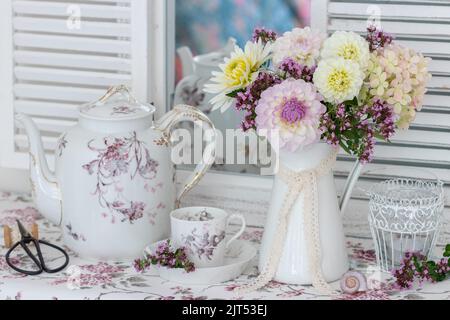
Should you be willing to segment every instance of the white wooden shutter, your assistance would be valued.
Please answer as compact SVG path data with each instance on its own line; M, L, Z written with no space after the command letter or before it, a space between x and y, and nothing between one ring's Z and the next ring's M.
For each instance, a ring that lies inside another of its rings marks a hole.
M80 104L97 99L104 94L109 86L120 84L130 85L139 99L143 101L156 101L163 103L157 96L163 96L165 69L160 71L158 83L151 83L151 77L157 70L152 56L160 58L159 64L165 64L164 54L167 47L163 42L153 45L152 41L165 39L165 28L159 23L165 21L166 7L165 0L120 0L116 1L104 0L75 0L69 1L59 0L1 0L0 5L0 93L0 153L1 167L27 167L28 160L26 156L27 139L22 129L17 127L13 120L13 112L19 112L31 115L41 131L45 149L51 155L58 137L66 128L75 124L77 120L77 108ZM152 46L152 55L149 53Z
M388 176L431 176L414 169L420 168L433 172L446 183L450 185L450 2L446 0L368 1L361 0L313 0L312 5L311 27L325 30L330 34L337 30L349 30L364 34L366 30L368 19L373 19L376 14L380 14L382 29L395 35L396 41L423 53L433 59L430 69L434 77L429 84L427 93L422 111L417 113L417 117L408 131L399 131L392 140L393 143L377 143L374 163L367 165L364 171L373 170L373 174L367 173L364 178L387 178L379 173L383 172ZM345 176L351 168L353 159L342 152L339 158L337 172ZM380 168L388 168L380 172ZM446 203L450 204L449 198Z

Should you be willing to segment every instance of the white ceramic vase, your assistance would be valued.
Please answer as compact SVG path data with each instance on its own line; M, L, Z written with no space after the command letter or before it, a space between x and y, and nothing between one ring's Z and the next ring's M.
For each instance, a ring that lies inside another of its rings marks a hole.
M322 272L326 281L330 282L340 279L349 267L342 222L332 170L329 170L326 174L319 176L317 181L318 193L319 235L320 240ZM306 240L304 224L304 190L298 197L293 207L289 221L279 264L274 280L285 283L306 285L313 284L309 268L308 249L306 245ZM270 207L266 222L260 250L259 270L263 270L268 258L277 228L279 215L288 190L287 185L277 173L274 180ZM281 151L279 155L280 164L293 171L298 172L315 168L323 160L329 157L333 152L333 148L324 143L318 143L295 153Z

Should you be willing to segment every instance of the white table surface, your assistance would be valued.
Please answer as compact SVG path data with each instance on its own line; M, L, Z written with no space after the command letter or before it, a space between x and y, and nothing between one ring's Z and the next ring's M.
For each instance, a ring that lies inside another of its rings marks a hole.
M235 280L218 285L206 286L185 286L163 280L152 272L137 273L130 263L91 261L80 259L74 253L70 253L70 266L75 266L79 273L70 274L63 272L56 274L44 274L37 276L24 276L11 270L6 263L4 257L7 249L0 247L0 299L162 299L166 300L181 299L186 300L201 299L331 299L320 295L311 287L281 284L273 281L263 289L244 296L236 296L232 289L236 286L246 282L257 275L256 258L242 276ZM354 295L342 295L334 299L450 299L450 281L434 284L427 284L415 290L399 291L392 289L390 276L376 271L372 240L361 233L365 226L354 219L347 219L345 225L348 236L348 251L352 267L366 273L372 288L367 292ZM28 196L10 193L0 193L0 224L11 224L18 218L23 221L30 221L36 219L40 229L41 237L62 246L59 229L39 216ZM260 226L249 227L241 239L247 240L258 248L263 230ZM80 284L79 288L70 283ZM77 276L76 282L70 280ZM332 285L337 288L338 283Z

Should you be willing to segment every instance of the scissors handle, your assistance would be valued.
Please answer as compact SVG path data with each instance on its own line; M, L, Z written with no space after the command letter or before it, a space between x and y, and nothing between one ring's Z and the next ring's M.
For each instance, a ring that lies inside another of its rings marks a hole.
M44 269L43 268L41 263L33 254L29 249L27 245L30 241L23 241L23 240L18 242L9 249L5 256L5 259L7 263L11 268L20 273L22 273L26 275L37 275L42 273ZM10 255L19 245L24 249L27 254L32 260L37 267L39 269L35 270L27 270L21 269L15 266L10 260Z
M69 261L69 257L65 250L44 240L37 240L33 238L29 238L27 239L23 239L15 244L14 246L9 249L5 256L5 260L10 267L16 271L28 275L36 275L40 274L44 271L48 273L54 273L58 272L62 270L68 265ZM45 263L40 246L42 244L48 246L61 252L65 256L65 261L62 265L57 268L53 269L48 268ZM17 267L10 261L10 255L19 245L21 246L37 267L37 270L24 270ZM33 243L36 249L37 253L37 258L27 246L29 243Z
M67 266L69 262L69 257L67 253L64 249L60 247L50 243L44 240L34 240L34 241L45 245L55 249L59 251L63 254L65 258L65 262L59 267L54 269L50 269L46 266L40 249L40 245L38 244L36 245L37 251L43 270L48 273L55 273L60 271L67 267Z

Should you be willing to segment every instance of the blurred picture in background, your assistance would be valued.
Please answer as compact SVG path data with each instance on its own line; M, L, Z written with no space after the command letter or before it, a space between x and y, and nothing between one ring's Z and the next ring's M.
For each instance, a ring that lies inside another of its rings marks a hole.
M229 37L235 37L239 46L243 46L251 36L255 26L264 27L271 29L279 33L289 30L296 26L303 27L309 25L310 7L310 0L176 0L176 47L188 46L194 55L203 54L220 49L225 45ZM181 77L180 63L177 61L177 80Z

